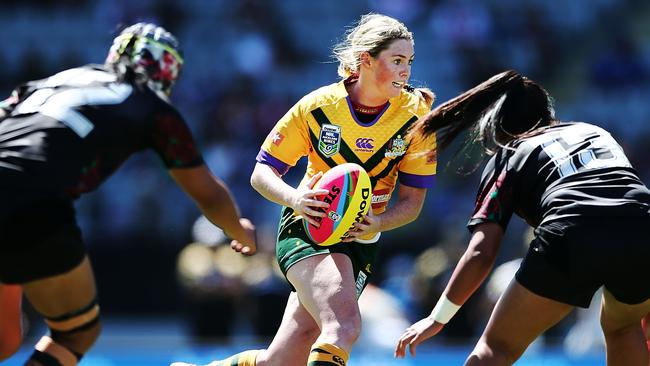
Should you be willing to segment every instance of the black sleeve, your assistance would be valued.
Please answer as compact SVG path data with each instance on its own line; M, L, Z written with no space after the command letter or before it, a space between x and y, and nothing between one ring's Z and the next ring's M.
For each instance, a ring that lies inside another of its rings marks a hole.
M481 183L476 198L475 207L467 226L470 231L473 231L475 226L483 223L492 222L498 223L505 231L514 210L514 186L516 179L516 171L508 170L508 161L506 158L499 163L498 154L489 161L483 173Z
M196 144L189 128L180 114L174 108L169 108L157 114L154 118L153 143L153 148L161 158L168 169L175 168L195 167L204 164L203 159Z

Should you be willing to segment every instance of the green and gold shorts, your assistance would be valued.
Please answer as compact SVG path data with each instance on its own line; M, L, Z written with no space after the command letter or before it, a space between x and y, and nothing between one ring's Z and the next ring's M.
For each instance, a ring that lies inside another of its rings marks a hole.
M320 246L312 242L309 238L305 230L302 217L294 216L294 212L291 208L284 207L282 211L277 240L276 245L276 257L282 271L286 278L287 270L294 264L306 258L317 255L331 253L342 253L348 256L351 260L355 276L357 296L358 297L365 287L373 269L379 248L377 243L371 244L363 244L355 242L344 243L340 243L329 246Z

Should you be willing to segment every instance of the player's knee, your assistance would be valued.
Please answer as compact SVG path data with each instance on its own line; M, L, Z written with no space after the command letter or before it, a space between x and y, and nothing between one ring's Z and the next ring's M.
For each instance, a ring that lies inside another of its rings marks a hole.
M474 357L480 360L491 360L495 364L513 364L519 359L525 350L526 347L513 344L507 341L499 341L494 339L488 340L481 338L469 358L470 360Z
M62 366L75 365L92 346L99 336L101 329L101 325L99 319L99 307L95 300L91 304L77 311L53 318L47 318L46 321L50 329L51 337L43 337L36 347L36 352L31 356L45 365L49 365L42 360L49 360L56 359Z
M82 329L77 329L73 331L56 331L51 328L51 336L53 340L69 349L80 357L88 351L94 344L98 338L101 331L101 324L98 318L93 323L87 324L87 326Z
M612 323L607 326L603 325L601 321L601 326L606 340L611 340L619 338L636 337L643 338L643 329L637 323L624 325L620 324L616 326L612 326Z
M336 327L330 330L335 332L338 339L343 341L347 343L353 343L359 337L361 330L361 317L358 309L353 309L357 311L350 311L344 312L337 314L337 318Z
M629 319L624 319L624 317L610 311L601 311L600 322L601 327L605 336L609 335L614 336L627 332L631 327L636 327L640 324L638 320L634 321Z

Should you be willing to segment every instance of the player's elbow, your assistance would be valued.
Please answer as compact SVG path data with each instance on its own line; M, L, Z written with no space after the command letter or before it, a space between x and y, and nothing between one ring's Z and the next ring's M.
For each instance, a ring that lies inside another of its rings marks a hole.
M471 243L464 254L465 261L478 271L487 273L493 266L497 257L498 251L498 247L481 242L482 243Z
M407 223L411 223L415 221L419 216L422 210L423 206L423 200L419 199L415 200L412 200L410 203L408 212L406 216Z
M263 181L263 178L261 174L259 169L256 167L253 171L250 178L250 183L252 187L253 188L257 191L259 192Z
M468 248L466 255L468 261L472 262L475 266L479 267L484 270L488 271L487 270L491 269L495 262L498 252L498 247L490 245L473 245Z
M412 211L411 217L410 218L411 222L415 221L420 215L422 211L423 205L424 204L420 203L416 205L415 206Z
M471 248L468 252L470 258L472 262L476 263L482 266L489 267L494 263L496 258L496 254L494 251L484 248Z
M408 213L404 216L404 217L402 225L406 225L410 224L415 221L418 217L419 216L419 212L412 211Z
M250 180L251 185L256 191L261 193L264 192L265 188L269 183L269 177L274 175L279 177L280 176L274 168L268 165L260 163L257 163L251 175Z

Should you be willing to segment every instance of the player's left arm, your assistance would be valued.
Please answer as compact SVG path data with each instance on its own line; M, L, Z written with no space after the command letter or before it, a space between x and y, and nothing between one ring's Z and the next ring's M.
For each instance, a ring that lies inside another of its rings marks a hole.
M504 234L503 228L497 223L487 222L476 226L466 251L459 261L441 297L430 315L413 324L407 328L399 339L394 352L395 357L404 357L408 347L411 355L415 357L417 345L440 332L444 326L483 282L492 269Z
M377 231L386 231L397 228L412 222L419 216L425 200L427 189L408 186L403 184L398 189L396 202L383 213L374 217L379 221Z
M362 237L371 233L387 231L407 224L415 220L420 214L426 195L427 189L412 187L405 185L400 185L397 195L397 199L395 203L384 212L378 215L374 215L371 210L365 217L363 221L355 223L355 230L350 232L348 237L345 241L351 241L359 237Z
M210 221L222 229L226 235L234 240L231 246L237 251L251 256L256 250L256 245L253 224L248 220L240 217L239 211L231 193L223 181L214 175L205 164L196 167L178 168L169 169L169 173L178 185L192 198L203 213Z
M415 220L420 214L426 195L427 189L432 187L435 181L435 175L437 164L435 157L431 158L426 152L429 148L435 150L436 146L435 135L426 139L418 138L411 141L408 145L406 153L397 166L400 185L397 194L397 201L381 214L375 216L371 210L365 217L363 221L354 224L355 230L348 233L349 237L343 241L349 241L366 236L371 233L382 232L403 226Z
M369 219L375 223L367 232L383 232L403 226L417 219L422 209L428 188L434 187L437 162L425 153L429 150L435 150L436 146L435 135L425 139L418 137L410 141L405 155L397 165L399 185L396 202L381 214L374 216L370 212Z
M460 305L464 304L467 300L483 282L492 269L499 249L504 232L502 227L498 223L490 222L476 225L466 251L459 261L455 269L443 294L451 301L455 304Z

